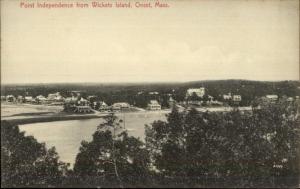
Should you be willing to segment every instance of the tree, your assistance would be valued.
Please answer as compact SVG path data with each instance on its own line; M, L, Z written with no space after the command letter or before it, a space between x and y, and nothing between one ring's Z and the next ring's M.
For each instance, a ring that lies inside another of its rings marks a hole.
M48 150L46 148L44 144L39 143L31 136L24 136L24 133L19 131L19 127L15 125L11 125L8 121L1 121L1 186L6 187L49 187L60 186L63 182L65 174L67 171L68 165L60 161L54 147Z
M186 146L186 142L185 138L186 132L184 124L183 116L178 112L177 108L173 107L172 111L167 117L167 122L156 121L150 126L146 126L146 143L154 162L153 166L160 171L163 175L171 177L172 179L176 178L178 182L183 183L187 176L186 173L186 168L188 163L187 158Z
M78 155L77 156L74 168L74 174L81 179L81 184L87 184L91 186L108 187L132 187L143 186L147 183L146 179L148 174L149 162L149 157L148 152L145 148L144 144L139 140L128 135L127 131L124 131L121 126L122 121L120 120L112 113L104 118L105 122L99 125L98 129L93 135L93 140L90 142L83 141Z
M200 98L194 91L191 96L188 97L188 100L195 101L200 101L201 100L201 96Z

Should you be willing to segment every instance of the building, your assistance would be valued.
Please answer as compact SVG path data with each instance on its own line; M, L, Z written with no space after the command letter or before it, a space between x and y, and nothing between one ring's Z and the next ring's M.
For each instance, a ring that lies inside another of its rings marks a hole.
M93 112L93 111L90 106L76 106L74 110L74 113L89 113Z
M185 102L185 105L190 105L197 106L201 106L203 103L203 101L195 100L189 100Z
M117 110L126 109L130 108L130 105L128 103L124 102L117 102L119 103L114 103L112 106L113 110Z
M269 101L269 102L273 103L277 101L278 99L278 95L266 95L266 97Z
M231 100L232 98L232 97L231 93L227 93L229 94L224 94L223 97L224 100Z
M224 103L216 100L213 100L209 102L211 105L222 106L223 104Z
M58 91L57 93L49 94L48 95L47 100L50 101L63 101L64 99L60 94Z
M35 102L34 98L31 96L25 96L24 100L25 98L25 102L27 102L32 103L30 102Z
M257 103L261 106L265 106L271 103L271 104L275 103L278 99L278 95L267 95L265 96L260 97L257 99ZM286 99L287 101L287 98Z
M36 101L39 102L43 103L47 101L47 98L42 95L38 95L37 97L36 95Z
M73 97L69 97L65 98L64 103L64 111L72 113L89 113L93 112L92 108L90 106L90 102L87 100L81 97L79 100L78 97L72 96ZM54 102L51 104L57 104L57 105L61 102Z
M241 95L233 95L232 99L234 103L235 102L241 102L242 98Z
M192 94L196 94L196 96L201 97L203 97L205 94L205 88L203 87L199 88L192 88L188 89L186 93L186 97L190 97L194 95Z
M75 104L78 100L78 98L74 96L70 97L65 98L65 102L68 103L74 103Z
M13 102L17 99L12 95L7 95L6 97L6 101L9 102Z
M148 105L148 109L151 110L161 110L161 105L156 101L158 100L150 100L150 103Z
M81 99L77 101L77 105L82 106L89 106L89 101L81 97Z
M100 102L99 111L106 111L110 110L110 107L103 101Z
M149 92L149 95L159 95L159 92L153 91L155 92Z
M25 102L25 98L23 96L19 95L16 100L18 103L24 103Z
M214 97L210 95L208 95L208 99L209 101L213 101L214 99Z

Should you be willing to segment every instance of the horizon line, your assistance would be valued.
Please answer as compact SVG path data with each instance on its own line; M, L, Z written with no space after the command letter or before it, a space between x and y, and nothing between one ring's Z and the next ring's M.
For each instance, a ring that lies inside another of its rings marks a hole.
M127 81L123 81L115 82L117 81L110 82L100 81L102 82L92 81L72 82L43 82L15 83L1 83L2 87L4 85L38 85L57 84L106 84L114 84L112 85L119 84L169 84L184 83L201 82L220 81L244 81L263 82L276 82L291 81L300 82L300 80L287 79L281 80L262 80L242 79L206 79L204 80L200 80L180 81L135 81L137 82L132 81L126 82Z

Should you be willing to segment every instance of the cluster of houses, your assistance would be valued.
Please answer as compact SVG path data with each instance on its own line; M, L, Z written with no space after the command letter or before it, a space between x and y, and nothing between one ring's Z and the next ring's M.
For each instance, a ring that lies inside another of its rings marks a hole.
M85 100L80 94L74 95L73 93L73 96L65 99L65 103L64 105L67 110L77 113L88 113L92 111L94 110L92 109L102 112L107 112L111 111L115 112L124 111L130 111L133 107L133 106L126 102L117 102L110 105L103 101L93 101L92 98L96 98L96 96L88 96ZM148 105L148 110L161 110L161 105L155 100L151 100Z
M242 99L241 95L236 95L238 94L233 95L232 93L227 93L229 94L224 94L223 96L223 100L226 102L230 101L233 102L234 105L239 105L242 100Z
M67 111L71 111L75 113L89 113L93 111L92 109L97 109L94 107L100 107L96 110L103 111L119 111L128 110L133 106L126 102L117 102L111 105L112 106L107 105L104 101L96 101L92 103L91 103L89 99L96 96L90 96L86 99L82 97L81 96L80 92L73 91L71 92L72 96L70 97L63 97L59 92L51 94L50 94L46 97L42 95L39 95L35 97L31 96L22 96L20 95L16 97L13 95L1 96L1 101L13 102L18 103L43 104L52 105L64 105L67 110ZM157 100L150 100L147 110L161 110L161 106Z
M185 97L185 101L184 105L196 105L200 106L205 104L206 105L224 105L228 104L233 105L240 105L240 104L242 100L242 96L239 94L233 94L229 92L228 94L223 94L222 96L222 100L220 101L213 99L215 98L207 94L206 93L206 89L203 87L199 88L193 88L187 89L186 95ZM279 99L278 95L274 94L269 94L258 98L260 104L265 104L274 103L278 101ZM292 97L282 96L281 99L282 99L289 102L299 99L299 96Z
M64 103L64 99L60 94L58 91L57 93L49 94L48 97L42 96L44 95L39 95L35 97L31 96L24 96L20 95L16 96L13 95L1 96L1 101L13 102L20 103L24 103L41 104L57 105L61 105Z
M68 97L64 99L64 109L66 112L79 113L89 113L93 112L93 111L90 106L90 102L89 101L85 99L80 96L80 93L76 94L75 92L76 95L75 96L73 92L72 95L72 97Z
M50 94L46 97L42 95L39 95L35 97L31 96L15 96L13 95L1 96L1 101L21 103L43 104L52 105L63 105L67 111L71 111L77 113L89 113L93 111L93 109L103 112L108 111L120 111L129 110L134 107L126 102L118 102L114 103L110 106L103 101L94 101L90 99L97 97L95 96L88 96L87 99L83 98L80 91L71 91L71 97L64 97L58 92ZM239 105L242 100L242 96L238 94L234 94L230 93L222 95L222 101L215 100L212 96L208 95L204 86L199 88L191 88L187 89L185 97L185 101L177 103L173 98L171 94L168 94L169 98L168 103L171 108L177 104L188 106L195 105L199 106L204 105L216 105L221 106L226 104L230 102L235 105ZM261 103L273 103L278 101L278 95L271 94L259 98ZM162 109L161 105L158 101L153 99L149 101L147 109L153 111ZM156 96L160 94L157 92L149 92L149 94ZM286 97L286 101L292 101L295 99L291 97ZM142 94L144 92L139 92L138 95ZM299 96L294 97L299 99Z
M100 103L99 106L98 110L101 111L121 111L128 110L133 106L126 102L119 102L115 103L110 106L109 106L103 101L99 101L101 102L94 102L94 107L96 107L97 103ZM161 106L158 102L157 100L150 100L150 101L147 107L148 110L161 110Z
M259 104L263 105L268 104L276 103L279 99L278 95L273 94L271 95L267 95L259 98L258 100ZM288 97L284 95L284 96L281 97L281 99L285 100L283 101L291 102L295 100L298 100L299 102L299 96L292 97Z

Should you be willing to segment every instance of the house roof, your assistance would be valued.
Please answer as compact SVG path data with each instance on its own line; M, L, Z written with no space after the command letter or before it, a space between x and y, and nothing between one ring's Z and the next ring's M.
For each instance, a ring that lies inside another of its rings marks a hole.
M156 91L150 91L152 92L148 92L151 93L158 94L158 92Z
M150 104L155 104L159 105L158 101L156 100L150 100Z
M267 98L272 98L270 99L274 98L278 98L278 95L266 95Z
M82 98L78 101L82 102L86 102L89 101L81 97Z
M103 100L101 103L100 101L100 106L107 106L107 105Z
M129 103L125 102L117 102L119 103L114 103L113 106L116 107L117 106L126 107L130 106Z

